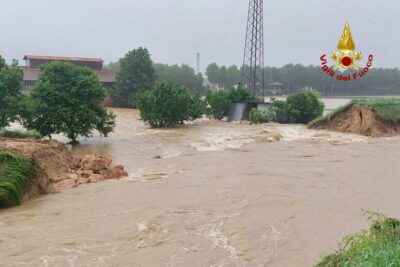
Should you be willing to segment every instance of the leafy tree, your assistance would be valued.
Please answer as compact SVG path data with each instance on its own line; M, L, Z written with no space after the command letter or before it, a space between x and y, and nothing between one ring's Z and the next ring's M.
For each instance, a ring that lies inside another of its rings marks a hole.
M38 80L33 91L31 98L31 102L27 106L27 110L22 119L22 124L29 129L35 129L43 135L51 137L51 134L55 134L64 133L71 141L71 143L77 143L78 136L91 137L93 130L98 130L101 134L105 136L112 131L115 126L115 117L112 113L105 110L101 104L106 95L105 91L94 72L90 69L76 66L69 63L53 62L43 66Z
M219 68L217 64L215 63L213 63L209 65L206 70L206 74L210 83L214 84L218 84L221 85L221 82L219 78Z
M125 107L136 107L135 98L136 94L142 91L148 90L152 88L155 82L156 78L152 60L151 61L150 55L147 49L141 47L127 53L119 62L120 68L117 74L115 87L108 91L118 105Z
M14 60L11 66L7 66L5 61L0 55L0 128L3 128L9 126L9 123L14 121L17 119L19 102L22 97L21 92L21 85L23 74L21 68L18 67L18 62Z
M120 70L120 64L117 60L117 62L110 62L109 64L105 65L105 68L110 69L116 72L119 72Z
M157 76L157 81L161 82L165 81L190 88L192 93L203 93L203 78L201 74L196 74L193 68L185 64L179 65L181 66L176 65L168 66L170 65L156 63L158 64L154 64L155 71Z
M226 71L226 80L225 87L234 87L234 86L239 84L242 80L242 73L235 64L231 66L229 66Z
M166 127L170 127L179 124L183 124L184 121L197 119L202 116L200 98L197 96L191 97L187 88L180 86L178 86L168 82L162 82L154 87L153 89L142 92L137 97L137 104L140 111L141 120L155 128Z

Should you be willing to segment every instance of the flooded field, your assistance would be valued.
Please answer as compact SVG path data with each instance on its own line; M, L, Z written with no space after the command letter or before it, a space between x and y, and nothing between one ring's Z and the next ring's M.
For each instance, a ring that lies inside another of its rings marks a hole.
M118 126L108 139L96 137L72 148L76 155L96 153L112 156L117 163L124 165L131 175L127 179L87 185L61 193L41 197L25 203L20 207L0 211L0 266L241 266L312 266L323 256L337 248L337 244L343 236L356 232L367 226L362 209L385 212L395 217L400 217L398 206L400 198L396 188L400 186L400 138L374 139L353 135L310 130L300 125L280 125L276 124L252 125L203 120L179 128L160 130L149 129L138 120L138 111L132 110L116 109Z

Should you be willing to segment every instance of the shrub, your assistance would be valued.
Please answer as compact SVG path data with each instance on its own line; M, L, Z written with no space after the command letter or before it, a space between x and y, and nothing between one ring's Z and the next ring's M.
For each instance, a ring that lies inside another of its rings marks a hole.
M367 214L372 225L368 231L363 231L360 233L353 236L349 236L344 238L339 250L335 253L323 258L323 260L315 267L330 267L353 266L400 266L400 220L389 218L381 214L369 212Z
M42 138L41 134L37 131L33 130L26 131L18 130L12 130L0 129L0 137L17 138L24 139L28 138L33 139L38 139Z
M279 100L273 99L270 107L268 113L268 120L271 121L275 121L281 123L287 123L291 122L290 114L289 114L287 106L287 102L283 100Z
M324 103L320 100L320 96L318 92L314 91L307 91L289 96L286 101L287 103L287 111L291 121L298 123L307 123L315 119L323 114L324 107Z
M14 206L20 204L23 196L23 194L30 184L32 180L37 174L37 172L33 162L29 160L24 159L7 152L1 151L0 154L0 208Z
M187 120L193 120L201 117L203 113L202 108L202 99L198 96L190 96L188 89L184 87L175 85L168 82L162 82L154 87L153 89L143 92L137 96L137 104L140 111L141 120L155 128L166 127L170 127L178 124L182 124Z
M26 110L22 116L22 124L28 129L35 129L43 135L51 137L52 134L64 133L71 141L71 143L77 143L77 136L91 137L93 130L98 130L101 134L105 136L112 131L115 126L115 116L102 107L102 102L106 95L105 91L94 72L90 69L76 66L69 63L53 62L43 66L38 80L33 91L31 98L31 102L26 104Z
M256 98L247 90L241 87L236 88L238 89L233 88L223 89L224 90L214 91L208 90L206 94L206 98L207 106L206 113L208 117L220 120L227 116L229 112L230 106L233 101L252 101Z
M286 101L273 99L268 113L268 117L270 121L275 121L281 123L307 123L322 115L324 108L324 103L320 99L319 92L311 91L304 92L289 96Z
M268 116L266 112L264 111L259 110L256 108L254 108L250 111L249 116L249 120L251 124L258 124L268 122Z
M203 117L206 108L206 104L202 97L198 94L195 94L191 99L191 106L189 112L189 120L194 120Z

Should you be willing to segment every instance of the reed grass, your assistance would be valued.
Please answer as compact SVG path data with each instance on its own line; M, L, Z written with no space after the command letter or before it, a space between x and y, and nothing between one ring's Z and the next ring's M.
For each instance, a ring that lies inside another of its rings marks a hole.
M0 208L15 206L20 204L24 193L37 173L34 162L15 155L11 153L3 151L0 151Z
M23 139L34 139L36 140L42 138L41 134L38 132L34 130L25 131L21 130L7 130L3 128L1 129L0 130L0 137L16 138Z
M333 254L323 258L322 261L315 267L343 267L347 266L364 267L374 267L389 266L396 267L400 266L400 221L393 218L389 218L382 214L377 213L367 212L368 219L373 224L368 231L365 230L355 235L345 237L340 245L339 250Z

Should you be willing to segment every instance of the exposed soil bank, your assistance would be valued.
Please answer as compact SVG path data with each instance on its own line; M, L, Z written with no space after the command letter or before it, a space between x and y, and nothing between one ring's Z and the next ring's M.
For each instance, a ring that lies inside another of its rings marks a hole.
M34 181L29 191L26 195L26 198L42 194L53 193L68 188L75 187L81 184L98 182L107 179L115 179L127 176L127 174L122 166L117 166L111 167L112 159L108 157L93 155L84 156L83 158L73 157L70 151L60 142L53 140L40 140L18 139L0 138L0 150L4 151L8 151L20 156L34 160L39 170L39 175L36 181Z
M379 117L376 112L366 105L354 104L335 116L329 121L325 123L321 123L315 127L318 129L324 129L333 131L350 133L359 134L372 137L386 137L398 135L400 134L400 129L395 125L390 122L388 122Z

